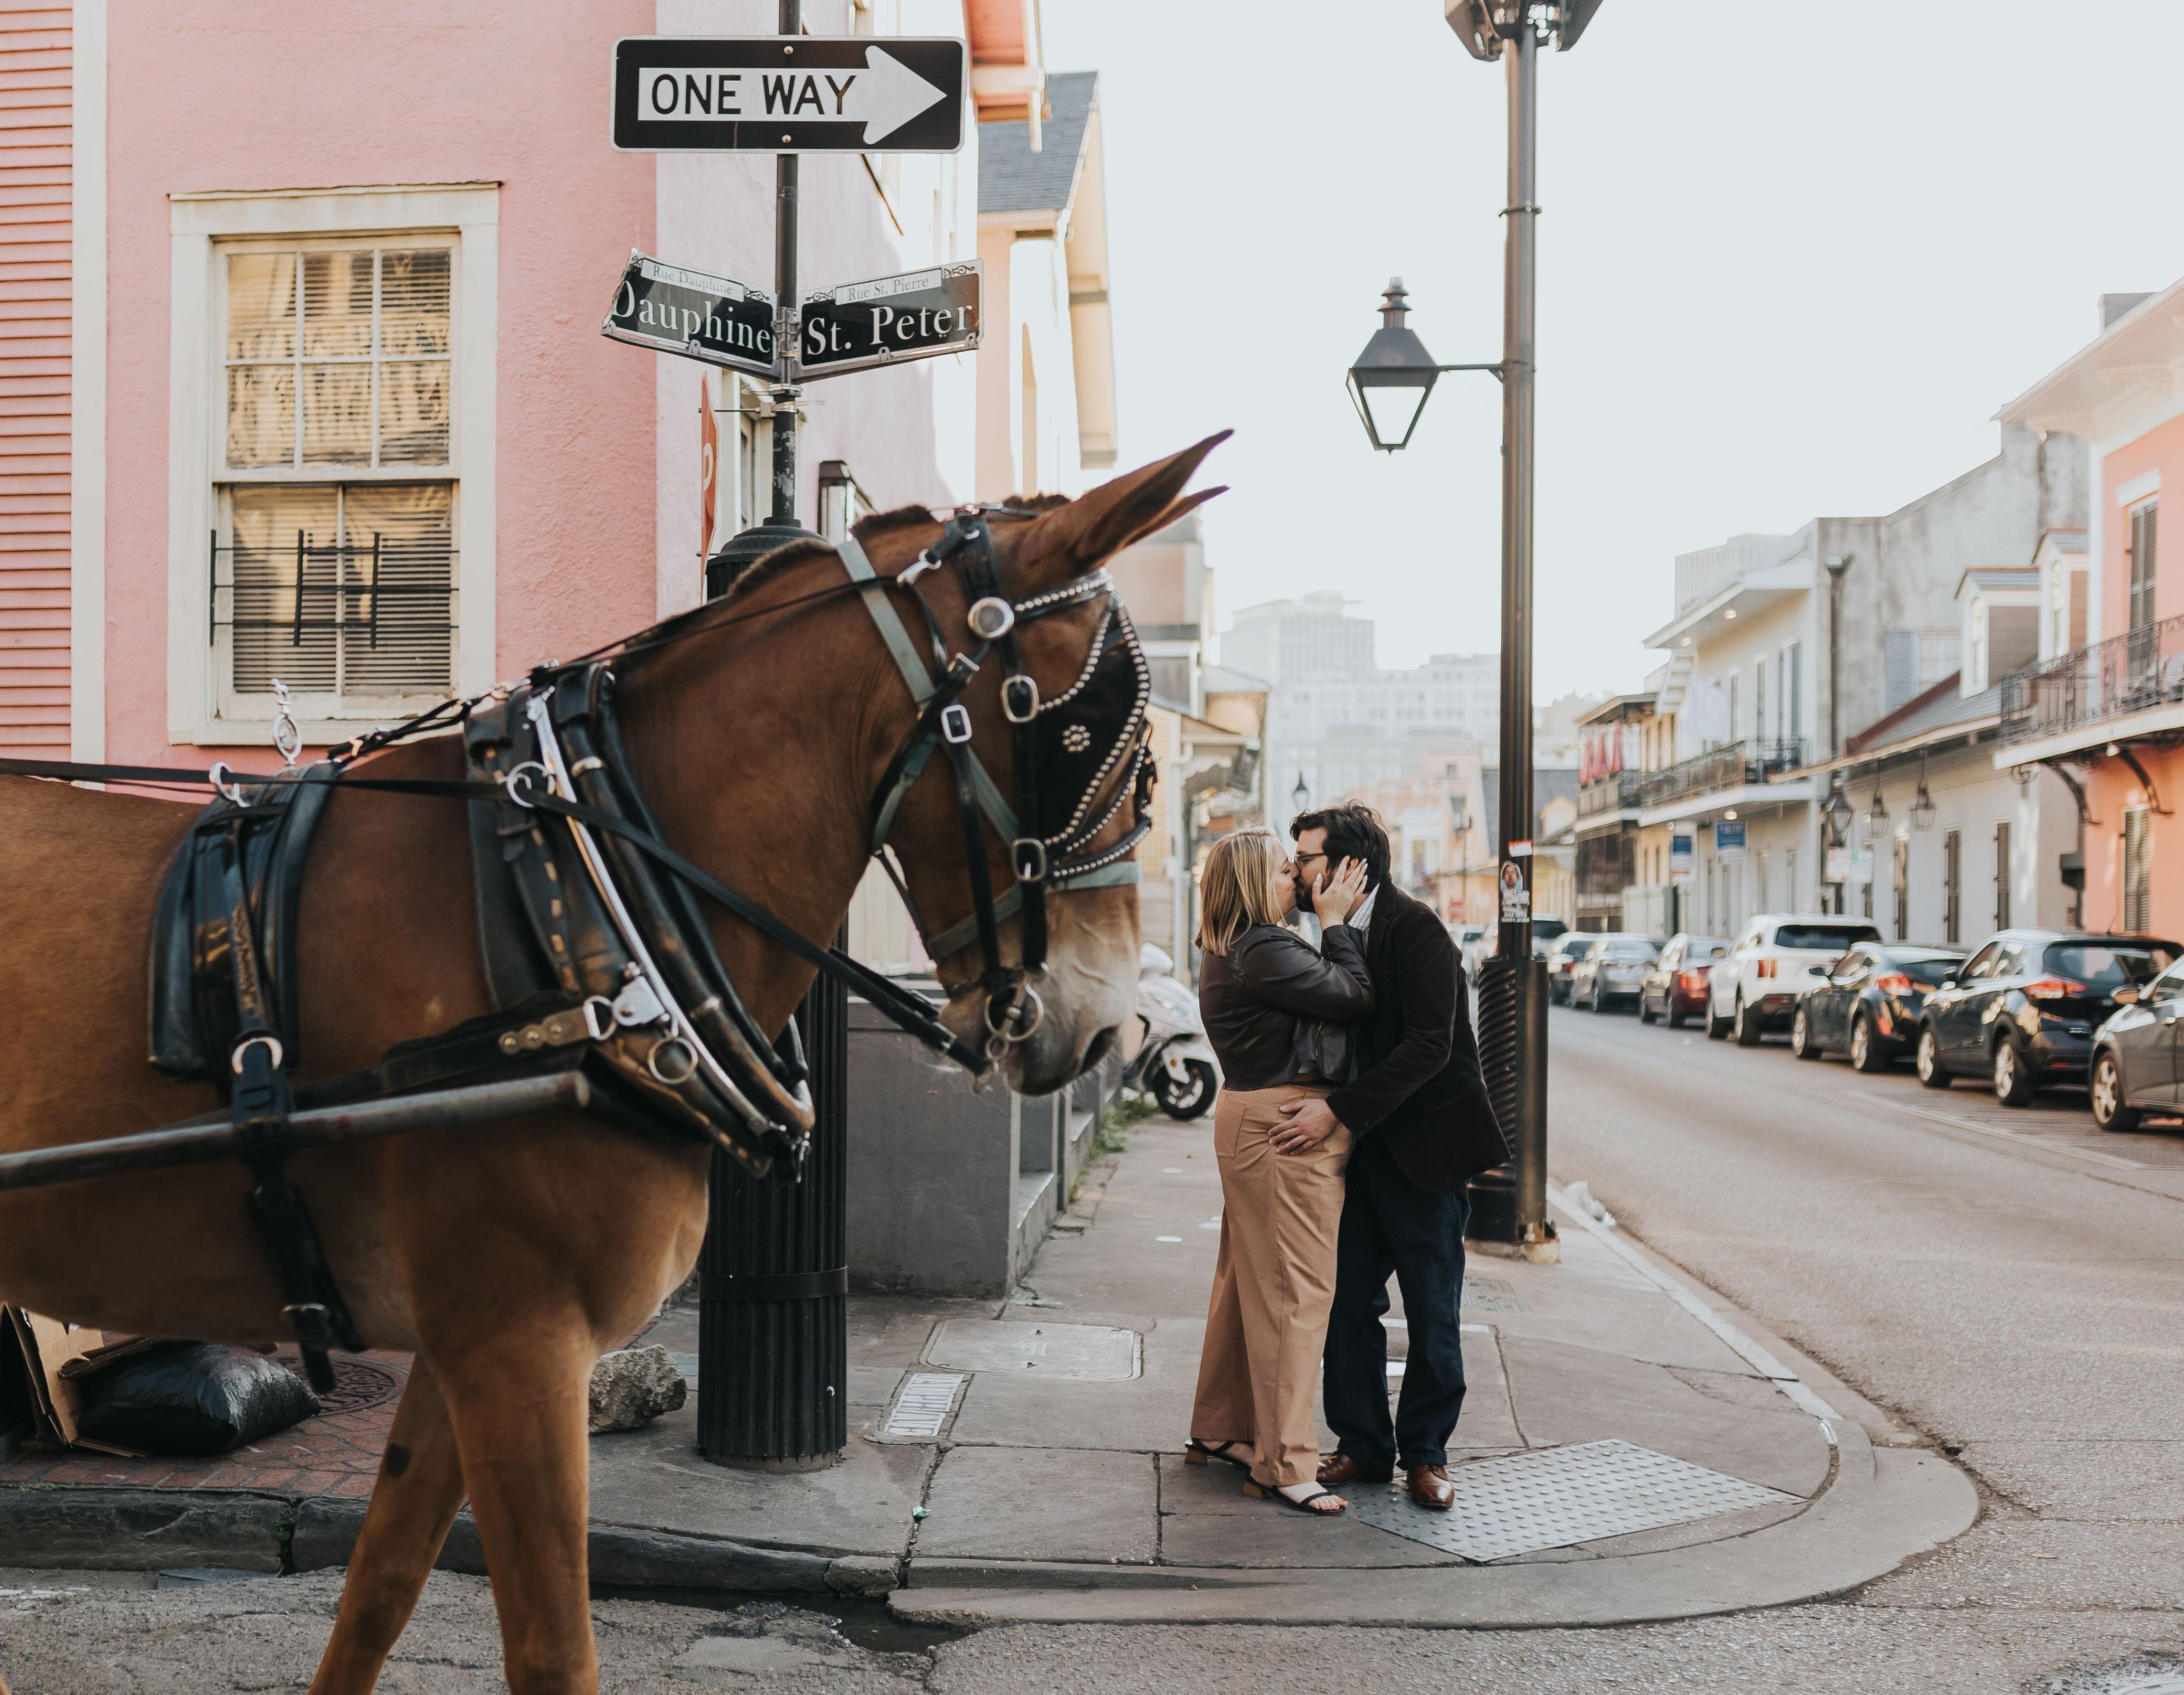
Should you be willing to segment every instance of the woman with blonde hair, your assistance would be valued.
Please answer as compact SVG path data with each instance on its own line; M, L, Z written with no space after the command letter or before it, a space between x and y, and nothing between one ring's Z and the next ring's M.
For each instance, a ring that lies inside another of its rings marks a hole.
M1374 1001L1360 936L1345 923L1365 895L1365 866L1350 859L1306 890L1323 927L1319 951L1284 925L1299 894L1294 867L1273 833L1256 828L1226 836L1211 848L1201 885L1201 1011L1225 1080L1215 1108L1214 1144L1224 1192L1222 1230L1186 1460L1197 1464L1217 1459L1248 1470L1245 1492L1321 1516L1341 1513L1348 1503L1315 1481L1320 1459L1312 1407L1333 1293L1348 1130L1291 1153L1272 1142L1284 1105L1348 1081L1351 1025L1372 1014Z

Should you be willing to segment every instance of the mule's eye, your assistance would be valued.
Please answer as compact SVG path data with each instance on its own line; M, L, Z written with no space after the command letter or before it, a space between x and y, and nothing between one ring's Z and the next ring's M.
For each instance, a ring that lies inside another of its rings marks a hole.
M1063 747L1072 754L1081 754L1089 747L1091 742L1090 731L1083 724L1071 724L1063 730L1061 739Z

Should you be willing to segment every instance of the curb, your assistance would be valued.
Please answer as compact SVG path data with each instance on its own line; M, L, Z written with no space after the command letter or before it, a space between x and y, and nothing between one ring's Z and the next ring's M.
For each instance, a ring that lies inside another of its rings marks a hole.
M1979 1511L1977 1492L1962 1473L1932 1453L1875 1449L1859 1426L1843 1426L1835 1477L1802 1514L1726 1541L1623 1558L1479 1566L1286 1570L1240 1582L1234 1569L1064 1567L996 1561L911 1562L905 1587L889 1596L890 1612L906 1621L967 1627L1028 1623L1326 1624L1364 1626L1508 1629L1602 1626L1657 1621L1812 1601L1850 1591L1968 1529Z
M0 1487L0 1565L111 1570L215 1568L271 1574L346 1566L362 1526L366 1503L344 1498L287 1497L238 1492L81 1488L29 1485ZM590 1576L597 1583L625 1587L884 1596L900 1579L899 1561L869 1556L829 1556L629 1527L593 1524L589 1533ZM436 1564L438 1570L487 1576L483 1551L471 1514L460 1514Z

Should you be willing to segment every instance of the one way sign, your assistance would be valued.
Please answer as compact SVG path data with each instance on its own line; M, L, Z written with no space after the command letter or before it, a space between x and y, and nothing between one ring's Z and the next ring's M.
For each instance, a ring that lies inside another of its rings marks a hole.
M965 143L969 54L962 40L945 37L775 36L748 38L632 37L616 43L612 141L617 149L642 151L863 152L954 152Z

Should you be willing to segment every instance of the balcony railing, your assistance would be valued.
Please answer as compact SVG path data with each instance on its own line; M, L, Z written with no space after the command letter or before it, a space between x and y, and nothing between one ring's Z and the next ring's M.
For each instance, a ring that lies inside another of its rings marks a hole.
M2016 742L2061 734L2159 706L2184 702L2184 617L2175 617L2105 639L2003 680L2001 707L2005 741Z
M1777 774L1802 766L1805 762L1803 740L1795 737L1747 740L1725 744L1673 765L1624 781L1628 803L1641 807L1656 806L1696 795L1767 781Z
M1628 798L1631 785L1644 780L1639 773L1621 773L1581 785L1576 795L1576 814L1580 820L1607 812L1618 811L1635 803Z

